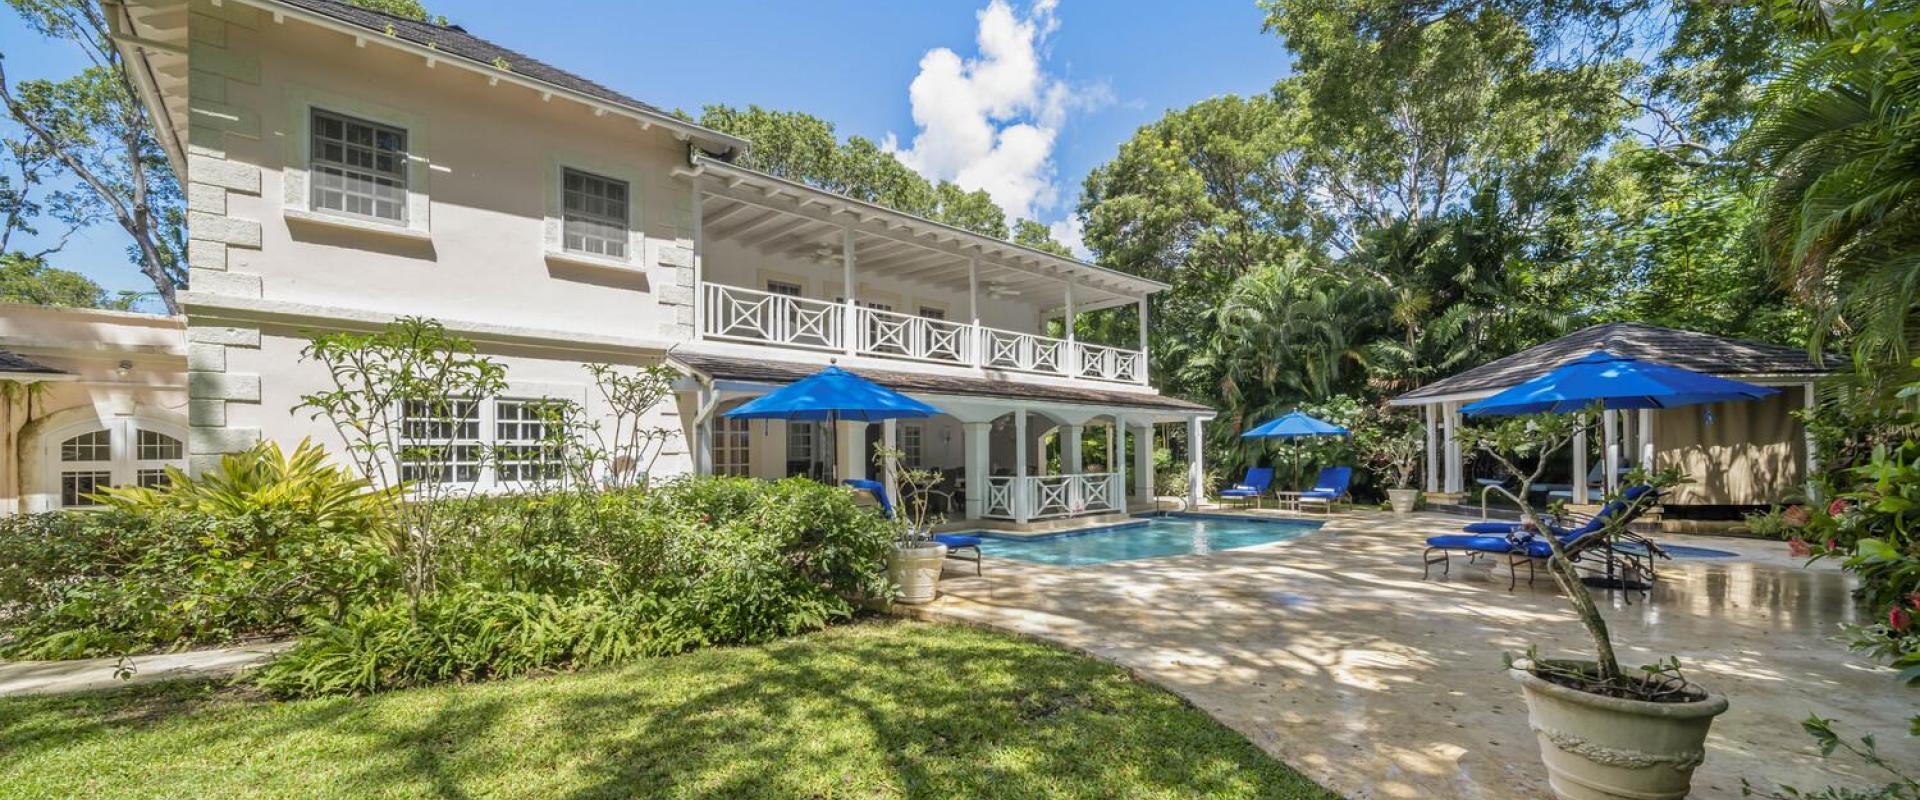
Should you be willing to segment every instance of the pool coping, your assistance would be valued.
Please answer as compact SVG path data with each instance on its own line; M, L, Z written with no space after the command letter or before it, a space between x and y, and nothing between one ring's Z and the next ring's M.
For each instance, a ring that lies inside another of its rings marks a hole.
M1283 525L1291 527L1309 526L1316 531L1324 527L1325 522L1320 520L1290 519L1270 519L1235 515L1187 512L1146 512L1134 515L1133 521L1102 526L1039 534L1016 534L985 529L957 531L951 533L1005 542L1036 542L1070 538L1146 526L1156 519L1173 518L1208 519Z

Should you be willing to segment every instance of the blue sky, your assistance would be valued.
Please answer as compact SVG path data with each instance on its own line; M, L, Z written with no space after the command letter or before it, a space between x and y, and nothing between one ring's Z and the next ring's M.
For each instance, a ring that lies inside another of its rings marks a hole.
M1044 223L1068 217L1087 172L1108 160L1133 131L1167 111L1219 94L1263 92L1285 73L1289 61L1277 37L1260 32L1261 14L1251 0L1222 0L1174 5L1136 0L948 0L772 2L721 0L685 3L554 0L538 3L428 1L429 9L475 33L661 106L695 111L704 104L759 105L807 112L834 122L842 136L857 134L882 142L892 133L905 161L924 173L987 187L1006 206L1026 205ZM125 237L110 224L85 232L52 262L87 274L111 290L148 288L124 254ZM72 54L42 42L10 16L0 26L0 46L11 78L64 76L80 66ZM983 29L993 52L981 52ZM927 125L916 123L916 98Z

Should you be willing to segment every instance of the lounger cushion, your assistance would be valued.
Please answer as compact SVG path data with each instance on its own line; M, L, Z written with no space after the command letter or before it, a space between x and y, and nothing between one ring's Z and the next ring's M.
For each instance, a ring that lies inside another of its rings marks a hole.
M1300 492L1298 496L1304 499L1335 499L1342 493L1337 490L1329 489L1316 489L1312 490Z
M1520 529L1522 523L1506 521L1484 521L1466 524L1462 530L1468 534L1491 535L1504 535Z
M935 542L952 548L979 547L983 540L977 536L957 534L945 534L943 535L936 535L932 537Z
M1243 497L1250 497L1257 496L1261 493L1260 490L1249 487L1236 487L1222 490L1218 493L1220 496Z
M1506 553L1513 549L1514 543L1504 536L1442 535L1428 538L1426 541L1427 547L1452 550L1469 550L1494 553Z

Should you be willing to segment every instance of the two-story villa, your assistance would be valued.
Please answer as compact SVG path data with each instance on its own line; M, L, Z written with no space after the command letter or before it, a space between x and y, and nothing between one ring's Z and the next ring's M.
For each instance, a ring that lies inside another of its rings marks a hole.
M300 352L316 330L370 330L402 315L434 317L508 367L508 391L477 403L475 423L461 428L475 444L509 443L529 426L510 424L529 399L567 396L595 410L585 363L674 364L686 374L674 405L657 409L658 424L683 432L660 469L760 476L866 474L875 441L890 436L916 465L947 470L963 501L950 516L1015 522L1118 511L1152 496L1151 434L1157 424L1180 424L1195 443L1209 409L1159 394L1149 385L1144 333L1138 342L1076 342L1073 317L1098 309L1128 308L1147 330L1148 297L1164 284L990 238L736 165L750 145L452 27L416 22L323 0L102 0L172 161L189 183L191 283L182 297L187 317L189 460L196 466L262 438L339 444L328 426L292 409L328 378ZM833 362L944 410L931 420L822 426L734 421L720 413ZM1082 453L1081 434L1088 425L1108 428L1106 453ZM1199 447L1190 448L1189 495L1200 494ZM1049 437L1059 437L1057 468L1042 456ZM1066 338L1044 336L1049 321L1065 321ZM492 467L475 465L483 487Z

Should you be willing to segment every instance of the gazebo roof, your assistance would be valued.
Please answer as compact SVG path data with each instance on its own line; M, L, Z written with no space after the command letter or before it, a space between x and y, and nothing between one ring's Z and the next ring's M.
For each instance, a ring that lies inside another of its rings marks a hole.
M1830 373L1832 369L1815 364L1805 349L1736 339L1640 323L1626 322L1595 325L1443 379L1395 398L1393 405L1419 405L1448 399L1491 394L1539 376L1600 348L1618 355L1665 364L1715 376L1772 376L1812 378Z

